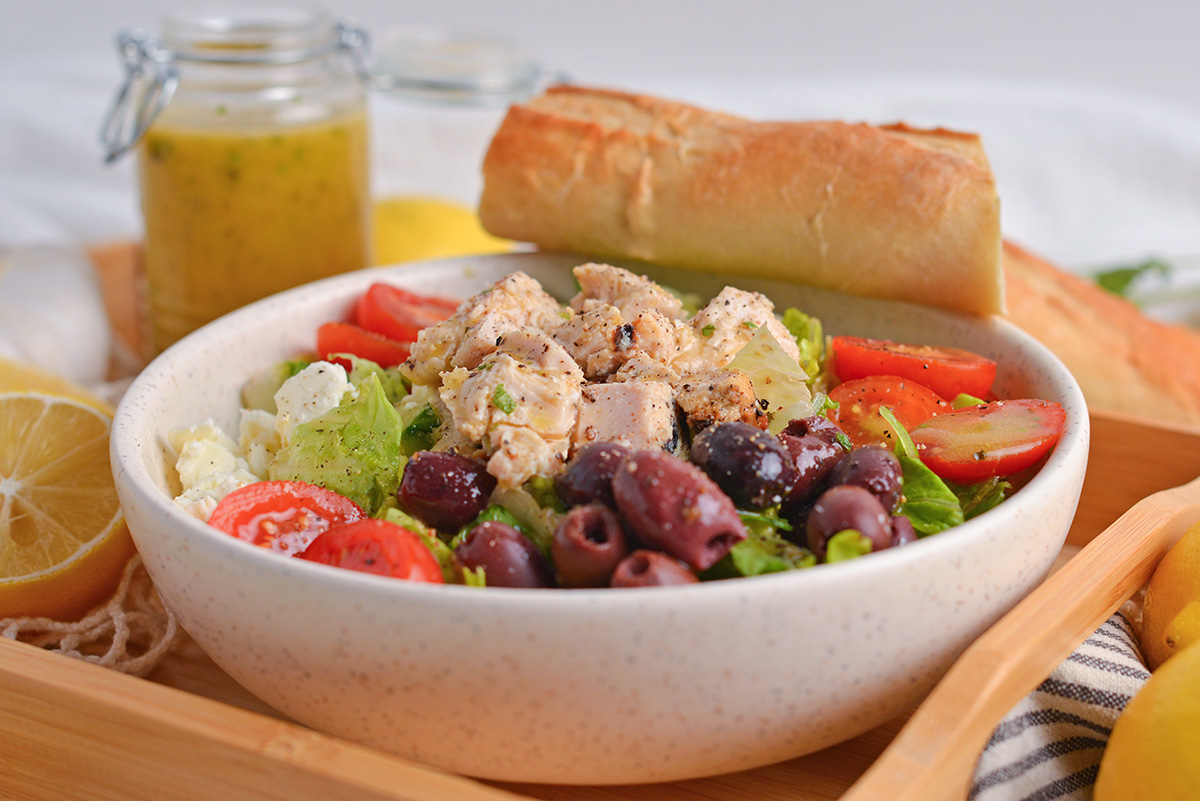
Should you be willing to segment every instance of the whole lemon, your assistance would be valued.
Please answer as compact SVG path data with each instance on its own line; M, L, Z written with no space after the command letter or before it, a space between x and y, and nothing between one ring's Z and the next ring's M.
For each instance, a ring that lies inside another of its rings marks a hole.
M1193 801L1200 796L1200 646L1193 645L1180 651L1167 663L1153 673L1148 681L1126 707L1114 727L1102 759L1094 791L1094 801Z
M1189 529L1161 560L1148 585L1144 601L1141 646L1149 667L1153 670L1187 645L1200 640L1200 523Z
M514 249L511 241L493 237L484 230L475 211L455 201L425 196L395 196L377 199L373 212L374 236L373 265L384 265L401 262L457 256L505 252Z

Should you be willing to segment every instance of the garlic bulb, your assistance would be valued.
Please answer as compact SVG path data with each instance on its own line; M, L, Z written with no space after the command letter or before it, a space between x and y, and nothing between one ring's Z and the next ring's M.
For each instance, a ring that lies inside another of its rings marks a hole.
M0 253L0 355L34 365L82 384L101 382L107 377L113 342L113 336L94 267L83 252L63 246L35 245Z

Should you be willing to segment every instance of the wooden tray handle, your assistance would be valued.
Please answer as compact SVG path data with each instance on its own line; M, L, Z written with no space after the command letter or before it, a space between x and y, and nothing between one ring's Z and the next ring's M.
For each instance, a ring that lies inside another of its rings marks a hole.
M960 658L870 769L842 797L842 801L963 801L978 757L1000 719L1036 686L1094 630L1149 580L1158 561L1190 526L1200 520L1200 478L1183 486L1157 493L1141 500L983 635Z

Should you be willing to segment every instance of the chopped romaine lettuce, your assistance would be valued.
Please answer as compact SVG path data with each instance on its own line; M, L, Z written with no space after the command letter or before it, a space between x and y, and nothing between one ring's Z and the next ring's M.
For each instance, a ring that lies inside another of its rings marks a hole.
M791 306L783 312L782 323L796 340L800 353L799 364L812 381L821 371L826 345L821 322L818 318L806 314Z
M895 453L901 465L904 498L899 512L911 521L916 532L921 537L936 533L960 524L965 520L963 509L956 494L931 470L920 460L915 445L907 431L886 406L881 406L878 411L895 433Z
M980 482L969 484L959 484L952 482L945 482L958 498L964 514L964 519L969 520L996 506L1003 501L1012 487L1011 483L1001 478L993 477Z
M411 456L419 451L431 449L437 440L437 431L441 425L441 421L431 404L426 404L403 428L401 442L402 450L406 456Z
M828 540L827 547L826 562L831 563L846 561L870 553L873 548L872 540L855 529L846 529L836 533Z
M465 568L454 555L453 549L440 538L435 530L430 528L416 518L395 507L387 508L383 519L401 526L418 535L437 560L442 571L443 580L447 583L481 587L486 586L483 568L479 567L473 570Z
M355 387L359 387L371 375L377 376L389 402L395 404L409 394L409 387L397 367L383 368L376 362L349 354L335 354L339 358L350 362L351 368L348 375L348 379Z
M296 427L291 433L290 443L278 453L268 472L272 480L298 480L321 486L348 497L371 515L375 515L398 489L403 461L400 445L401 430L399 415L387 398L377 375L371 374L359 388L358 397Z
M769 419L768 431L776 435L793 419L809 417L813 414L812 396L807 382L808 376L798 363L783 350L766 325L756 330L748 342L735 356L727 367L740 370L749 377L757 398L766 402Z

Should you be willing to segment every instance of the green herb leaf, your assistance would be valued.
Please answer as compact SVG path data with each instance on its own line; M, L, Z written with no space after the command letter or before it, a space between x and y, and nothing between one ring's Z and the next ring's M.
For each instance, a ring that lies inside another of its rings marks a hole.
M503 384L497 384L492 397L492 404L498 409L506 414L511 414L517 409L517 403L509 394L506 390Z
M712 324L708 324L702 327L701 332L704 337L710 337L714 334L715 330L715 326Z
M1152 259L1141 264L1132 266L1122 266L1096 273L1093 278L1100 286L1108 291L1121 296L1127 296L1132 285L1139 279L1148 274L1155 273L1163 277L1168 277L1173 270L1166 262L1156 259Z

